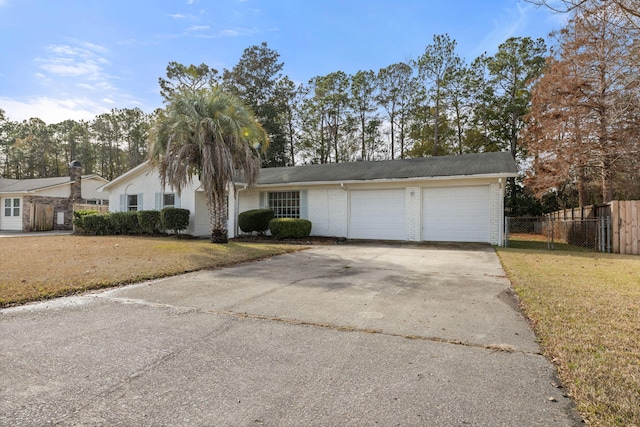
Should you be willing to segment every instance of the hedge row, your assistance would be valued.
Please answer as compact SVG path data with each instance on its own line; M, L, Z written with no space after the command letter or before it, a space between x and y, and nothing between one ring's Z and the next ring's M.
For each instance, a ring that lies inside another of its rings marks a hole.
M165 208L160 211L150 210L123 212L113 212L102 214L96 211L88 210L82 210L74 211L74 219L75 233L85 235L109 235L158 234L167 230L177 234L188 227L190 211L186 209L176 208Z

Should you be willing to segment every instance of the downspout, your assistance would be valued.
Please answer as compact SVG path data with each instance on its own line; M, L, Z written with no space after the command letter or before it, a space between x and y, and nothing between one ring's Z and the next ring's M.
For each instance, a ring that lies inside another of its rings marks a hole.
M501 202L502 210L499 214L499 231L498 246L507 246L507 242L505 240L505 223L504 200L504 187L502 178L498 178L499 187L500 191L500 198Z

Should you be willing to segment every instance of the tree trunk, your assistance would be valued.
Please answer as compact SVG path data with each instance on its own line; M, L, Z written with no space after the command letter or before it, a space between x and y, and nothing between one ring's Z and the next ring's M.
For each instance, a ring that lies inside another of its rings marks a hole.
M227 227L228 223L227 212L227 192L224 190L216 189L214 188L207 196L207 206L209 219L209 223L211 235L210 243L228 243L228 232Z

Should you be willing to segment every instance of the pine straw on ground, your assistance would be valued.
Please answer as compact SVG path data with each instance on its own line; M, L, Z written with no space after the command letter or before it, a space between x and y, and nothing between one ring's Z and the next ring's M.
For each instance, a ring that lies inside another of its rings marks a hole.
M556 365L563 382L585 420L591 425L604 426L640 426L640 258L636 256L501 248L498 253L504 267L521 299L524 311L531 320L545 354Z
M185 240L168 237L112 236L69 236L18 237L4 238L0 243L0 307L41 299L73 294L82 291L130 283L203 269L215 268L299 250L305 246L270 243L232 242L228 244L212 244L208 240L194 239Z

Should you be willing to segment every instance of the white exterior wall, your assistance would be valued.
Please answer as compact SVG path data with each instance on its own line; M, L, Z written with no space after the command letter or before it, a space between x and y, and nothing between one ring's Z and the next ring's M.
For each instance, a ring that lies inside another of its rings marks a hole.
M490 244L501 246L503 245L504 215L504 209L503 205L504 195L501 183L493 183L489 185L490 208Z
M50 188L42 189L33 192L29 195L38 196L48 197L69 198L70 196L70 183L68 184L62 185Z
M155 170L146 170L131 178L116 185L109 189L109 211L116 212L125 210L125 206L121 206L121 195L138 195L138 210L153 210L158 208L156 205L156 193L169 193L174 192L171 187L167 187L163 190L161 186L160 178L158 174ZM196 225L195 218L195 190L199 185L199 181L195 178L191 185L184 189L180 197L180 207L190 211L190 221L189 226L186 232L190 234L194 234ZM82 198L87 198L84 194ZM100 195L105 193L96 193Z
M105 184L106 182L102 180L95 178L86 178L81 180L81 194L83 199L105 199L106 195L102 192L98 192L97 189ZM70 192L70 186L69 189ZM69 197L69 195L66 196Z
M404 241L420 241L422 237L422 231L423 203L422 196L424 188L446 188L470 186L489 186L490 222L490 243L496 245L502 245L504 184L496 178L469 178L467 179L435 179L420 181L412 181L409 186L407 182L365 183L353 183L342 186L338 185L263 187L239 192L239 197L237 213L260 208L260 192L303 190L307 190L308 218L313 224L311 235L341 237L349 235L349 203L351 190L384 189L405 189L405 232Z
M422 208L422 191L420 187L408 187L405 189L406 195L405 199L406 203L405 210L406 219L405 217L406 239L408 241L421 241L421 220L422 216L421 212Z

